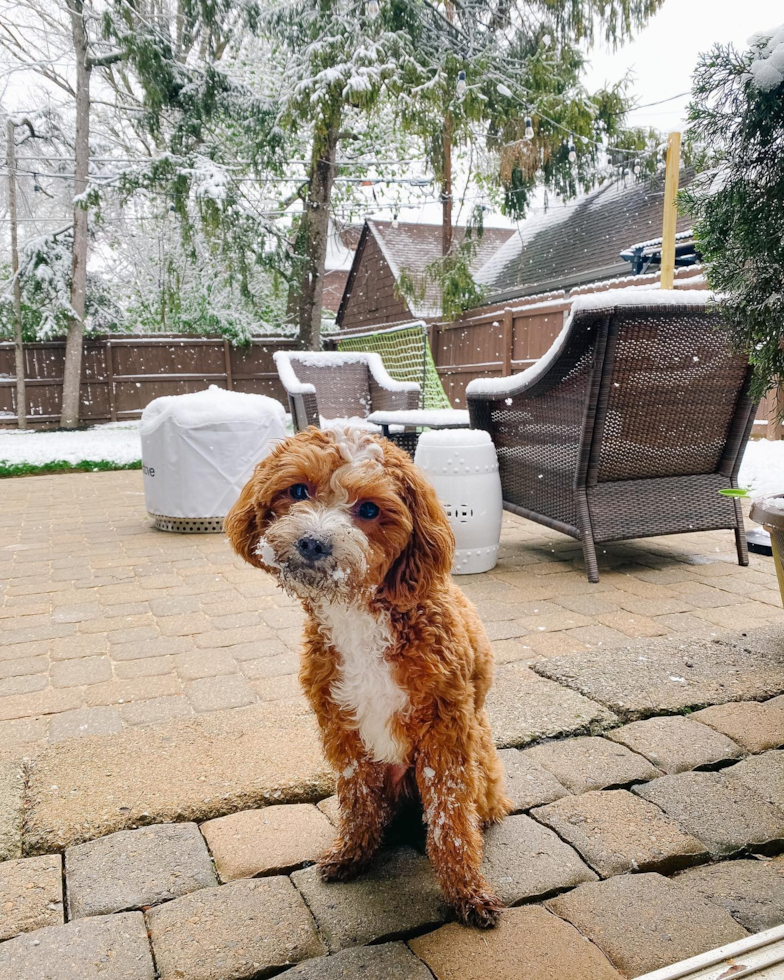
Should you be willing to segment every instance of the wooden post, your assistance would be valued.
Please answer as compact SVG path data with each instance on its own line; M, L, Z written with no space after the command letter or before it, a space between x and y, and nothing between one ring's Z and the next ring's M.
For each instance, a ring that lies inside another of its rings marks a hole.
M107 341L105 345L104 352L107 382L108 382L108 396L111 421L117 421L116 404L113 364L113 350L111 341Z
M513 334L513 312L511 308L506 308L504 314L502 334L503 377L509 377L512 373L513 345L514 341Z
M677 222L676 196L678 191L679 181L680 153L681 134L677 131L669 134L667 151L665 180L663 224L661 254L661 289L674 289L675 253L675 238Z
M11 242L11 269L13 280L13 306L17 414L18 428L27 429L27 408L24 348L22 334L21 289L19 278L19 270L17 226L16 174L15 169L15 123L9 118L7 122L7 156Z
M223 343L224 347L224 358L227 390L231 391L234 389L231 362L231 348L228 340L224 339Z

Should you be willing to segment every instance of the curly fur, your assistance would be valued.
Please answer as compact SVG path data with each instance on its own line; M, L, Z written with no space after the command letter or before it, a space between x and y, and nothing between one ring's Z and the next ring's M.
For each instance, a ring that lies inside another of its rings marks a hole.
M501 819L510 810L484 704L492 678L492 651L475 608L453 583L450 573L455 539L434 490L408 456L392 443L356 430L340 432L309 429L279 444L257 468L225 522L231 545L246 561L275 575L286 590L300 599L307 614L300 680L319 721L326 756L336 772L342 824L332 849L320 860L319 871L326 880L347 879L363 868L373 857L394 814L404 786L415 781L427 822L427 850L445 895L463 921L483 927L495 924L501 905L480 872L482 849L481 828ZM316 563L303 560L296 547L302 535L314 535L329 545L330 553ZM377 504L378 516L366 520L359 511L363 501ZM292 500L291 486L305 485L308 499Z

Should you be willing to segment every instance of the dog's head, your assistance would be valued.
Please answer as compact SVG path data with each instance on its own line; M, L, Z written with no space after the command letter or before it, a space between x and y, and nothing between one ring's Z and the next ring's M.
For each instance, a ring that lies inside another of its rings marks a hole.
M392 443L355 428L322 431L311 428L278 444L257 468L226 519L225 528L233 548L245 560L276 575L282 586L302 599L348 602L360 598L383 597L399 608L407 608L426 596L450 571L455 539L435 491L406 453Z

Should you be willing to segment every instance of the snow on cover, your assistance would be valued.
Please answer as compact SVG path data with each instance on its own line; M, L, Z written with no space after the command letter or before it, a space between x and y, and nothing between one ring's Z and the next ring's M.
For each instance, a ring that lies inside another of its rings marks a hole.
M211 384L207 390L173 396L165 396L152 400L142 412L141 431L145 432L157 427L164 419L171 418L182 426L197 426L225 422L250 421L265 421L272 417L285 417L284 407L276 400L262 395L230 391Z
M747 42L751 50L752 60L749 66L749 74L756 88L767 93L778 87L784 80L784 23L775 29L757 32L749 38Z

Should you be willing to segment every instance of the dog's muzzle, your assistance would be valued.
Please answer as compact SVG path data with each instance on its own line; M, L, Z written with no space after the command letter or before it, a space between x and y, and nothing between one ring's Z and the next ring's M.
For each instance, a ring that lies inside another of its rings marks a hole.
M327 558L332 554L333 548L332 543L327 539L311 535L304 535L296 541L296 550L300 557L309 565L313 567Z

